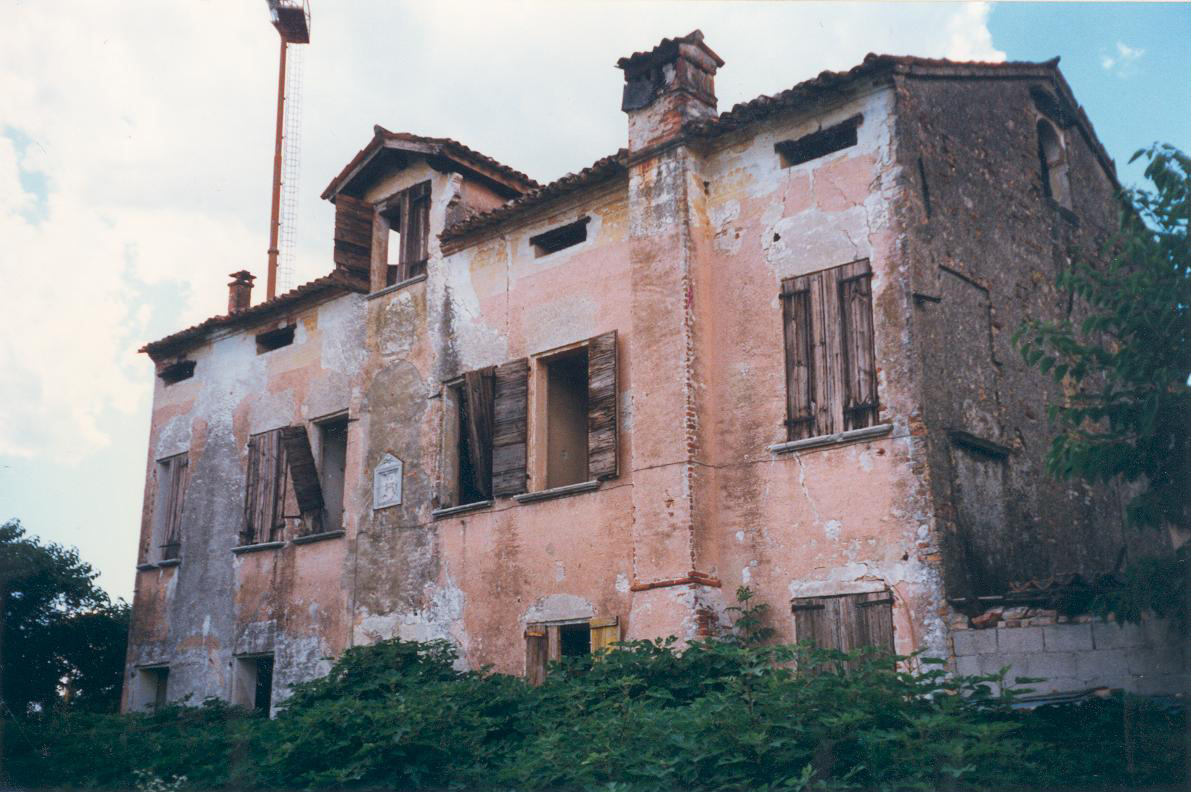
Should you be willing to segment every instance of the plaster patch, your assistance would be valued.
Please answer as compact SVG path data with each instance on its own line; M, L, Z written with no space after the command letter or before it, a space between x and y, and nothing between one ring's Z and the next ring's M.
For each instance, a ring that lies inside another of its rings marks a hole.
M841 534L842 524L837 520L829 520L825 523L824 532L827 538L832 541L838 541Z
M554 594L537 600L525 613L524 622L529 623L575 620L592 618L595 612L592 604L587 600L577 596L566 594Z

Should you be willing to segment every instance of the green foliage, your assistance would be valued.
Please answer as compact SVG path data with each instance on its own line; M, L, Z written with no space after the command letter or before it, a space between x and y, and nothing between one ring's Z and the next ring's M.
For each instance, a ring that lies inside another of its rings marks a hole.
M891 657L873 650L848 655L804 646L751 646L739 641L700 641L679 652L671 640L622 642L613 652L554 665L540 688L506 675L454 670L455 653L444 641L419 644L395 640L347 651L327 677L299 685L273 721L211 701L199 707L170 707L155 715L105 715L74 711L25 719L11 726L9 769L16 783L38 787L180 789L278 788L727 790L1043 788L1057 785L1105 788L1122 782L1151 783L1167 778L1177 764L1181 723L1170 713L1135 703L1131 714L1133 774L1125 772L1121 698L1072 707L1048 707L1032 713L1011 708L1015 695L1000 676L947 678L934 662L917 656L904 661L919 671L897 670Z
M1106 248L1108 266L1080 258L1058 277L1058 286L1080 298L1088 310L1082 321L1028 321L1013 336L1026 362L1064 384L1066 399L1048 410L1059 431L1048 454L1048 467L1052 475L1098 481L1120 480L1142 484L1128 505L1128 517L1133 524L1191 526L1191 422L1191 248L1188 244L1188 223L1191 218L1191 158L1171 146L1154 146L1133 156L1150 159L1145 174L1155 189L1126 191L1119 231Z
M738 605L729 607L725 610L734 615L734 628L737 640L751 646L763 645L774 637L776 630L768 624L769 604L762 602L753 602L755 594L748 586L740 586L736 592Z
M17 713L25 712L31 704L45 709L61 705L64 691L73 706L102 711L114 711L119 701L130 611L124 602L113 604L105 593L95 585L96 572L78 557L77 551L54 544L42 544L37 538L28 536L19 521L13 520L0 525L0 604L3 634L1 663L4 703Z

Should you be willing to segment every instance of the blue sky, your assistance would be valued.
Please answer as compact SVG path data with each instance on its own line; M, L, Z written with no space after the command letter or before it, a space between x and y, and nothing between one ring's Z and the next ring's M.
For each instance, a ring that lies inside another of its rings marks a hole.
M171 4L142 0L114 4L9 0L0 39L0 277L6 287L0 294L0 520L16 516L37 536L80 547L112 594L130 598L146 459L153 368L136 347L225 309L227 272L263 265L267 221L276 47L262 3L227 0ZM307 49L303 169L298 235L298 281L328 270L332 216L317 193L371 136L371 125L453 137L545 181L584 166L624 144L617 57L698 27L727 63L716 79L722 107L790 86L825 69L848 69L870 51L963 59L1044 60L1055 56L1127 184L1140 180L1141 165L1126 165L1133 150L1159 139L1191 151L1191 83L1187 59L1191 32L1191 4L902 4L691 2L578 3L357 0L350 4L314 0L313 44Z

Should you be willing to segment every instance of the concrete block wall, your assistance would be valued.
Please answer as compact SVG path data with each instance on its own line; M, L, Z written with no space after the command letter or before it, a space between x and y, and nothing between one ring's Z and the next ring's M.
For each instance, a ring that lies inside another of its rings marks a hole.
M1037 694L1079 691L1096 688L1124 689L1139 694L1175 694L1183 691L1186 662L1184 640L1165 621L1150 619L1140 624L1124 624L1081 616L1067 620L1051 612L1030 610L1027 618L999 621L976 626L968 622L952 625L952 642L956 674L967 675L997 673L1002 667L1010 667L1005 679L1011 683L1018 677L1043 678L1044 681L1022 685Z

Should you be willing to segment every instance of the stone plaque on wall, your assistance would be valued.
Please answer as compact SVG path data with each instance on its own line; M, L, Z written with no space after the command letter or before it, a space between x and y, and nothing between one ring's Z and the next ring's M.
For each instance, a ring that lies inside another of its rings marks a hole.
M403 481L403 462L389 454L385 454L374 471L374 485L373 506L374 510L401 504L402 499Z

